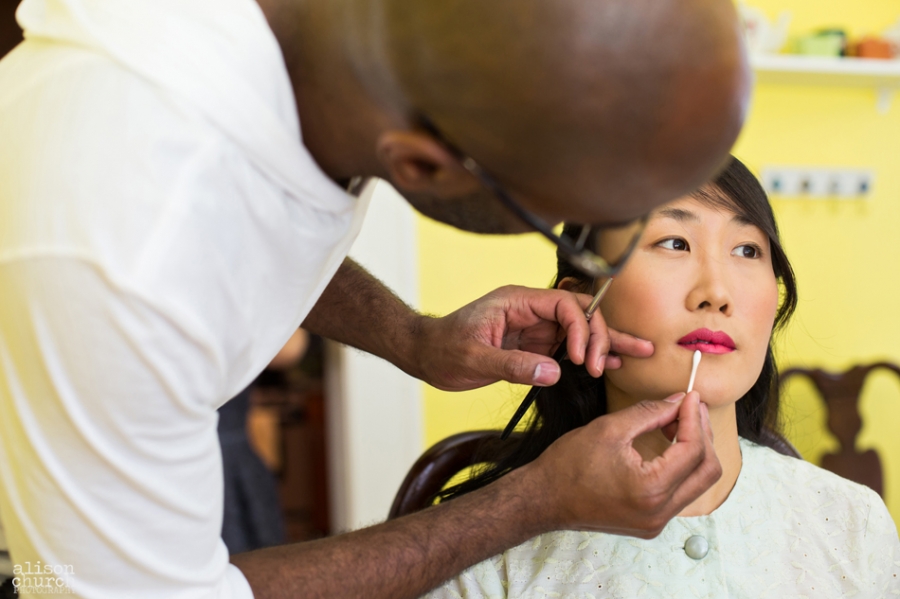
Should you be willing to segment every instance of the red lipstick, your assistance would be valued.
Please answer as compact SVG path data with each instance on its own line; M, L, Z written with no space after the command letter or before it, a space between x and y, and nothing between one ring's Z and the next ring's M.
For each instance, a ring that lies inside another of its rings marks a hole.
M719 354L723 354L733 352L736 348L735 344L729 335L721 331L715 332L705 328L694 331L686 335L679 340L678 344L688 350L693 351L698 350L704 353Z

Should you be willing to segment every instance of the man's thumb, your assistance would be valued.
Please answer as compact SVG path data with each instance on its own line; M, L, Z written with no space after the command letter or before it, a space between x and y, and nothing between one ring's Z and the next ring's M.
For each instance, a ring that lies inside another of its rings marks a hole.
M486 365L494 377L513 383L540 386L550 386L559 381L561 371L558 363L546 356L518 350L507 350L491 348L484 357Z
M621 410L611 414L618 421L616 428L631 439L650 431L662 429L666 432L666 427L676 423L684 394L680 393L663 401L645 400Z

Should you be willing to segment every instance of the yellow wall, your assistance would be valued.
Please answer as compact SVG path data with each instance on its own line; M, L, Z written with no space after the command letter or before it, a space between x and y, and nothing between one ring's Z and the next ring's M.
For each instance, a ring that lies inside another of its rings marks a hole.
M759 86L755 93L749 121L734 152L757 172L766 164L786 164L867 167L876 172L874 194L866 201L772 199L788 252L797 273L801 297L797 316L778 342L780 365L815 365L835 370L883 358L900 363L900 93L888 114L879 114L873 90ZM514 239L469 236L421 218L420 225L421 302L423 310L442 315L505 283L546 287L554 272L553 252L547 244L533 236ZM523 392L504 383L486 389L454 395L427 388L425 396L425 432L428 445L457 431L503 426ZM877 374L863 392L862 410L865 423L859 449L874 447L880 452L886 472L886 500L896 520L900 520L900 387L900 381ZM815 27L841 25L858 35L881 31L900 18L900 5L894 0L752 0L774 18L783 8L793 12L792 34L804 33ZM810 461L817 461L824 452L837 446L823 431L825 415L806 383L790 384L785 407L786 432Z

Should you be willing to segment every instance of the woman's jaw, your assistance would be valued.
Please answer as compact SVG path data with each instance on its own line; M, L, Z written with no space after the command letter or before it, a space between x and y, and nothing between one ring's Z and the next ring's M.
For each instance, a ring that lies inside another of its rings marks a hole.
M649 359L623 356L621 368L606 371L607 411L614 412L646 399L662 399L687 389L695 350L703 352L693 388L708 407L715 449L723 470L722 479L680 515L690 516L710 513L725 500L740 472L741 462L735 404L754 386L763 368L778 306L779 292L769 251L768 236L732 211L688 197L671 202L652 213L645 232L626 267L616 277L600 308L609 327L653 342L655 352ZM634 446L646 460L663 453L670 443L660 430L638 437Z
M654 355L644 359L622 356L622 365L619 369L607 371L605 378L609 411L616 411L643 400L660 400L677 393L687 391L691 372L694 351L701 351L701 359L698 367L693 389L699 393L702 401L707 404L710 410L733 405L746 394L755 382L762 367L762 359L758 364L743 353L738 343L732 348L722 344L681 343L670 340L652 339L655 349ZM753 367L752 376L743 375L748 367Z
M629 405L645 399L660 399L687 389L694 350L703 352L694 387L710 408L736 403L756 382L763 367L778 305L778 289L769 251L768 237L757 227L750 225L730 210L687 197L668 203L651 214L646 230L628 264L615 279L600 307L609 327L653 342L655 350L651 358L622 357L622 368L607 371L607 383L617 401ZM610 403L609 409L626 407Z

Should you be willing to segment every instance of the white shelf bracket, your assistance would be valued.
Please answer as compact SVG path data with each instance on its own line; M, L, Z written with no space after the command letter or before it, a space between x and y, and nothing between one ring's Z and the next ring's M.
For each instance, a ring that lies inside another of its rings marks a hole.
M890 110L892 102L893 96L896 90L889 87L882 87L876 90L877 96L877 110L882 114L887 114Z

